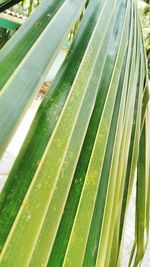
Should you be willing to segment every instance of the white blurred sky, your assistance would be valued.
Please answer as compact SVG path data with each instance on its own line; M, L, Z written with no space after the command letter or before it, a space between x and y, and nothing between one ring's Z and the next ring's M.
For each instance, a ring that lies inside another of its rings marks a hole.
M140 8L144 8L147 4L146 3L142 1L138 1L138 5Z

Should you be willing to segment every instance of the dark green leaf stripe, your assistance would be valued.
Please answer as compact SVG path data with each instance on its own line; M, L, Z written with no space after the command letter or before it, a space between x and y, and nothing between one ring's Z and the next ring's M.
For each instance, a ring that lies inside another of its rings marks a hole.
M0 3L0 12L1 12L7 9L20 2L20 0L1 0Z

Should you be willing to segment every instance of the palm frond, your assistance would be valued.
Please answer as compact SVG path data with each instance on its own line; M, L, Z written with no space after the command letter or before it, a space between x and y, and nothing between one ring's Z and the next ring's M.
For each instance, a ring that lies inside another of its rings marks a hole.
M8 178L0 197L0 239L1 251L0 262L2 267L39 267L43 266L48 267L106 267L119 266L126 212L131 195L133 184L136 179L136 223L135 240L128 266L140 266L148 242L150 207L150 183L149 176L150 158L148 133L149 129L149 93L147 85L147 69L140 21L136 2L129 0L91 0L84 14L78 31L67 56L51 87L40 106L26 139ZM1 70L3 79L0 83L1 92L0 97L0 147L2 155L17 126L22 115L37 90L38 85L43 81L47 71L73 26L80 16L85 6L86 1L76 0L68 1L57 2L54 9L53 2L45 7L46 1L42 3L32 15L27 22L0 52L0 66L4 66L5 72ZM38 21L39 14L44 19L44 15L48 8L52 8L54 12L50 20L38 26L35 37L27 48L23 47L20 59L17 59L19 43L24 40L33 29L34 21ZM8 58L12 60L12 67L7 71Z

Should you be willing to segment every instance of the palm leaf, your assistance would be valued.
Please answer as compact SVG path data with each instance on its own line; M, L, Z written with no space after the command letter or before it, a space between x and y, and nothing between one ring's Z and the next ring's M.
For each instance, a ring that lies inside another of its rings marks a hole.
M79 32L60 71L57 76L54 83L50 88L47 95L41 105L38 111L30 131L23 146L21 151L11 172L8 179L4 189L1 195L1 200L0 207L1 211L0 224L0 229L2 229L0 236L0 242L2 246L6 238L14 220L26 192L45 150L46 146L55 126L63 107L69 93L71 87L80 65L82 59L96 23L97 19L101 9L102 3L99 6L99 0L93 2L89 10L88 8L87 14L84 18ZM70 69L72 70L68 76L68 74ZM23 188L19 191L20 186ZM36 149L36 153L34 153L35 147ZM20 196L18 196L18 192L20 192ZM22 178L20 181L20 176ZM16 200L14 204L14 199Z
M13 62L14 56L19 53L13 50L13 46L17 38L17 45L19 40L24 33L25 26L20 29L21 33L18 32L18 40L17 37L12 40L4 47L0 61L1 68L2 72L1 74L3 78L1 81L0 87L2 90L0 101L1 111L0 116L1 126L3 129L0 134L0 145L1 149L0 154L1 155L7 146L19 122L27 107L31 102L49 69L50 66L53 62L60 48L63 44L67 37L73 25L76 21L82 11L86 0L82 2L78 0L71 3L65 2L59 12L56 13L55 20L52 20L48 25L44 32L40 36L34 45L34 49L29 50L28 54L24 57L14 69L14 64L12 63L13 73L11 67L5 75L5 70L8 65L8 57L10 52L9 63ZM45 10L46 5L40 5L38 12ZM53 34L54 36L53 41L50 45L47 41ZM59 34L55 36L54 32L59 30L60 23L63 25L60 29ZM3 128L3 123L8 120L7 126ZM54 8L60 7L60 0ZM32 26L33 25L29 25L29 30L32 31ZM68 16L67 18L64 23L64 17ZM36 27L40 27L39 21ZM52 6L48 3L47 1L47 6ZM35 21L31 19L31 24ZM4 84L4 81L8 80L6 84ZM28 79L24 78L27 74ZM17 109L14 108L17 104ZM21 88L19 84L19 83L21 83ZM23 68L25 70L22 72Z
M130 199L134 180L137 179L136 214L136 224L135 239L129 265L137 266L141 263L147 244L149 228L149 192L150 188L149 177L150 156L148 147L149 116L148 107L149 95L147 85L147 72L140 21L135 1L128 0L108 1L91 0L85 13L78 32L67 57L39 109L24 144L5 185L0 197L0 210L1 214L0 223L0 242L2 250L0 258L2 267L12 266L29 267L39 266L58 267L81 267L104 267L119 266L120 255L123 242L123 231L127 207ZM56 12L53 20L49 22L43 33L40 34L26 53L17 64L1 86L0 107L1 111L0 116L1 126L0 139L1 155L8 143L20 118L35 92L38 85L43 79L53 59L76 20L80 15L86 1L73 0L74 5L65 0L60 9ZM7 56L8 50L12 51L11 42L18 44L19 33L8 44L7 49L2 51L2 56ZM22 85L22 77L30 71L33 75ZM53 46L49 46L48 39L53 35ZM62 24L63 14L68 14L68 19ZM56 30L62 25L59 37ZM32 63L41 65L34 68ZM28 23L32 23L32 15ZM46 49L41 52L43 45ZM9 118L12 113L13 117Z

